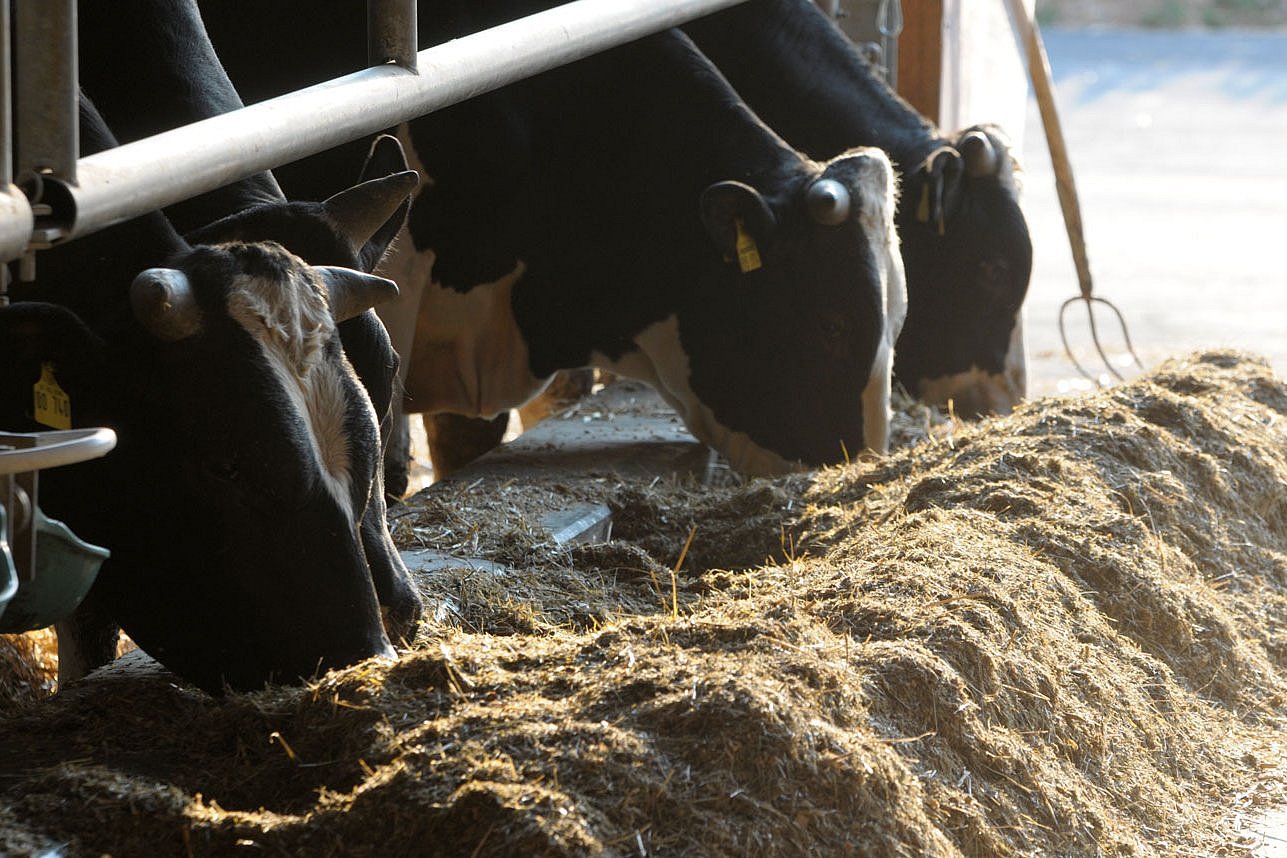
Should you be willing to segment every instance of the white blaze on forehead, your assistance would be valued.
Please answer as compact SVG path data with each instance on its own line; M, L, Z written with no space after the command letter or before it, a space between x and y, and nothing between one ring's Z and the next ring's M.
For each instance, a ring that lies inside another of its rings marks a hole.
M897 198L893 167L884 152L878 149L866 148L857 151L867 156L864 169L859 172L860 225L871 257L879 274L880 304L884 310L880 339L869 376L864 380L862 389L864 444L875 452L887 452L890 432L892 375L894 348L907 314L906 282L898 237L894 221Z
M242 276L232 283L228 297L228 312L260 346L266 362L295 409L304 419L308 445L315 457L324 484L353 522L349 441L345 425L349 403L343 368L325 360L325 347L337 329L326 300L302 263L298 263L289 285L271 279ZM361 404L376 418L368 399Z

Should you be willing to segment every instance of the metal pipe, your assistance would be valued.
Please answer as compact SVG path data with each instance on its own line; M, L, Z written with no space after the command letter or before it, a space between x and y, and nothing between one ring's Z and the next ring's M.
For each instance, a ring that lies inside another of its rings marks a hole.
M23 184L31 174L50 174L63 181L75 183L77 176L77 158L79 153L78 112L76 0L17 0L15 18L15 68L22 70L16 82L17 179Z
M33 225L33 216L27 199L13 183L13 135L10 63L10 3L0 1L0 265L22 255L30 236ZM6 266L0 273L0 308L7 305L8 271Z
M34 224L32 209L25 195L13 184L0 185L0 263L6 263L22 256L30 240ZM0 307L7 303L7 282L0 284ZM0 277L8 277L7 267Z
M415 72L417 60L417 0L367 0L368 65L377 66L391 62Z
M418 75L394 65L379 66L81 159L78 185L67 185L75 218L67 237L83 235L218 187L257 172L284 164L390 127L544 71L737 4L743 0L677 0L663 4L658 0L577 0L571 3L422 51L417 55Z

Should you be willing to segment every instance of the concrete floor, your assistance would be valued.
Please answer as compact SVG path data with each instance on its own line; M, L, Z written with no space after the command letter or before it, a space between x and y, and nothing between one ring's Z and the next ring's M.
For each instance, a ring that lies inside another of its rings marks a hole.
M1115 302L1125 314L1139 353L1148 366L1165 357L1203 347L1230 346L1266 355L1281 375L1287 372L1287 280L1282 271L1287 239L1287 34L1050 29L1044 33L1066 138L1077 180L1096 293ZM1077 294L1077 281L1059 208L1044 133L1033 101L1024 138L1025 202L1035 245L1034 275L1027 306L1034 395L1087 388L1064 357L1055 321L1060 302ZM1080 310L1069 340L1088 347L1090 340ZM1107 341L1121 344L1106 316Z

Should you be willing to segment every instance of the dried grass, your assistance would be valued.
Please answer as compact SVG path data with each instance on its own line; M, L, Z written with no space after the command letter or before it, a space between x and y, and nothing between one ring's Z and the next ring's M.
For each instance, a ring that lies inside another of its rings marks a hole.
M426 594L458 605L396 662L362 664L311 685L213 700L154 675L73 689L0 720L0 845L17 853L68 842L68 854L511 855L1152 856L1246 854L1239 818L1258 800L1279 798L1287 608L1287 388L1256 359L1216 352L1169 364L1142 380L1079 399L1046 400L972 427L932 422L925 441L892 456L801 477L703 490L686 482L612 486L601 478L425 502L399 523L400 538L475 552L499 565L428 578ZM613 543L576 549L555 546L514 509L609 496L619 522ZM671 591L670 575L695 524L696 531Z

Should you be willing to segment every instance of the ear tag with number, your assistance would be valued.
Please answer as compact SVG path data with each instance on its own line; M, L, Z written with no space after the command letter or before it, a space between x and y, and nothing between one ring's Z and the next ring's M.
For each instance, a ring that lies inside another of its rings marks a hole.
M762 267L762 263L756 243L745 231L742 220L738 217L735 221L736 235L736 246L739 268L742 273L748 273Z
M46 361L42 366L41 376L33 386L33 416L37 422L54 429L66 430L71 428L71 416L70 397L59 385L54 377L52 364Z

